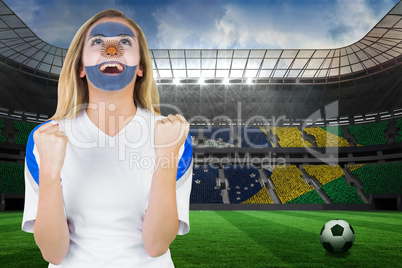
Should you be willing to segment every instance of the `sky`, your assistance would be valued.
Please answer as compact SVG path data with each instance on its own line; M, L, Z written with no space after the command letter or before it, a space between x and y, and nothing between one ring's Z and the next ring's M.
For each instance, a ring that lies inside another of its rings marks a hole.
M3 0L34 33L43 40L58 47L67 48L79 27L87 20L98 12L108 8L119 9L139 24L145 35L150 49L308 49L319 49L343 47L352 44L366 35L392 8L400 0L231 0L169 0L165 1L155 0L60 0L56 1L42 0Z

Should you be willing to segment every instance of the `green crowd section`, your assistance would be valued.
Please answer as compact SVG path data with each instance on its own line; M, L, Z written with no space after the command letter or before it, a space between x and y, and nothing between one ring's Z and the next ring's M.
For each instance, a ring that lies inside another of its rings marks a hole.
M395 142L402 142L402 118L398 118L396 126L397 130L398 131L396 136L395 138Z
M5 123L4 119L2 118L0 118L0 142L6 142L6 139L4 135Z
M20 163L10 163L0 162L0 193L19 194L24 194L25 190L24 177L24 164Z
M349 185L343 175L341 177L334 180L326 184L321 187L322 189L335 204L354 204L365 203L358 194L356 190L353 186Z
M325 202L319 195L315 189L298 197L287 202L287 203L292 204L324 204Z
M342 138L344 138L343 134L343 130L341 126L328 126L326 127L320 127L324 130L338 136Z
M348 128L349 132L355 137L355 143L359 145L366 146L371 145L386 144L387 140L385 136L385 132L388 128L389 124L388 121L384 121L376 123L371 123L359 125L349 125Z
M39 124L36 123L24 122L16 120L14 120L14 129L17 130L17 134L15 138L15 143L17 144L21 144L26 145L27 143L28 138L31 132L35 127L39 125Z
M338 204L349 204L364 203L354 187L348 184L344 176L344 171L339 165L335 166L325 165L309 165L303 167L306 172L313 178L317 179L324 193L330 198L333 203Z
M381 194L385 193L394 194L402 194L402 162L393 162L391 163L384 163L365 165L353 171L352 170L352 174L358 178L362 183L362 187L363 191L366 195L375 194L373 193Z

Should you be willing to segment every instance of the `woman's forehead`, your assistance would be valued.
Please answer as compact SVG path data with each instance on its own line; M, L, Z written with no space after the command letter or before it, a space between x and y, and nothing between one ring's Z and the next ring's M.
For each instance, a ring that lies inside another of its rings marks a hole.
M99 35L107 37L113 37L121 35L128 35L133 37L134 39L136 36L135 31L131 25L123 19L117 18L107 18L97 21L89 30L87 36L87 38L89 38L96 35Z

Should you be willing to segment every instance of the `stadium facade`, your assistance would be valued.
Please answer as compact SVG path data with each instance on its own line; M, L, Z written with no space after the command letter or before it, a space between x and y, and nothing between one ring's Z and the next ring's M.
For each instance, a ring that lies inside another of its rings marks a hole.
M162 114L181 112L190 122L194 148L195 175L200 177L194 180L193 190L210 175L212 183L206 188L198 189L203 193L194 193L205 197L207 190L209 201L218 199L213 205L192 204L192 208L228 208L227 204L238 203L253 203L243 208L252 209L260 205L258 197L274 206L298 201L303 195L321 201L316 204L298 204L300 209L313 208L346 209L343 203L331 195L326 181L314 173L314 165L327 165L324 174L334 173L339 175L352 189L360 202L347 206L353 209L370 209L389 201L379 202L375 199L390 200L392 207L402 210L401 190L365 192L363 179L353 173L364 165L378 164L375 169L382 170L382 164L402 163L402 3L400 0L372 30L360 40L345 47L330 49L207 49L149 49L159 90ZM57 83L67 50L48 44L35 35L13 11L0 0L0 163L12 163L23 164L25 155L24 132L34 124L44 122L55 112L57 100ZM308 186L304 192L297 194L291 199L282 195L276 171L271 168L282 163L292 166L283 177L291 174ZM255 177L255 183L233 186L233 177L238 174ZM256 147L245 143L247 126L257 133L250 135L258 143ZM21 197L21 193L7 193L0 183L1 201L6 198ZM247 165L256 169L246 171L237 169L236 165ZM402 177L397 177L392 184L397 188L401 185ZM335 140L336 145L328 145L331 139ZM331 165L339 167L333 173ZM207 164L217 169L204 168ZM254 186L258 191L251 193ZM309 193L314 189L313 198Z

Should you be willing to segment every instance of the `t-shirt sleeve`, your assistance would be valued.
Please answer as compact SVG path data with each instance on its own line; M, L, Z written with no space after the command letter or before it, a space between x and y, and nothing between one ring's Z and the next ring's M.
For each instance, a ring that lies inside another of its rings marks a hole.
M23 216L22 225L22 230L26 232L33 233L34 225L34 220L35 222L37 212L39 195L39 169L40 161L39 154L35 145L33 137L33 133L42 125L51 121L49 120L39 125L32 130L27 141L25 163L24 171L25 187L25 199Z
M179 152L179 160L177 173L176 184L176 196L177 204L178 216L180 223L178 233L179 235L183 235L189 232L190 228L189 219L189 207L191 190L192 184L193 169L192 146L192 142L190 133L189 132L187 138L182 146Z

